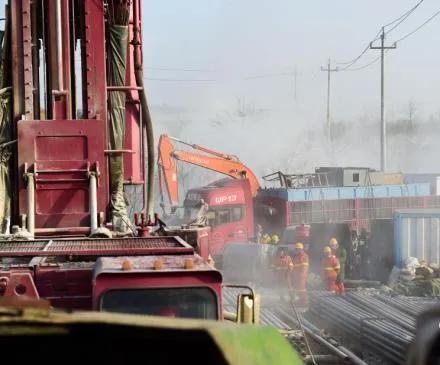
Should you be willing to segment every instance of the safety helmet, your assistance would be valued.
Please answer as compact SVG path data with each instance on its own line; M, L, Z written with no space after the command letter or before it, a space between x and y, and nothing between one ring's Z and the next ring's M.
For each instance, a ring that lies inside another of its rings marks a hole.
M304 249L304 247L303 243L299 242L295 243L295 248L298 249Z
M336 238L331 238L330 242L329 240L329 245L331 246L339 244L338 243L338 242Z
M323 250L325 254L331 253L332 251L330 247L329 246L325 246Z
M271 239L271 243L275 244L279 243L280 240L278 235L274 234L275 235L272 235Z

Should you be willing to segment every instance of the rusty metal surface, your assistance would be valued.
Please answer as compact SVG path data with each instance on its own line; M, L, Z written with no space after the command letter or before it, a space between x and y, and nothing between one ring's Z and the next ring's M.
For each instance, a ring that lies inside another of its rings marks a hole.
M106 120L107 108L106 110L107 103L106 80L105 44L104 13L104 2L100 1L84 1L85 23L85 37L86 71L85 80L87 91L87 114L89 119L97 119ZM104 129L106 136L107 131Z
M191 255L164 255L159 257L155 256L131 257L102 257L98 259L96 271L99 271L99 273L116 271L120 272L124 262L129 260L132 266L131 266L130 270L125 271L128 273L148 271L162 272L167 271L212 271L216 271L213 267L209 265L199 256L190 254ZM192 260L193 264L192 268L185 268L187 260ZM162 265L160 269L155 269L155 265L159 259Z
M146 238L102 239L66 240L26 241L10 241L0 242L0 257L39 256L122 256L151 255L157 255L174 254L172 255L194 254L193 248L181 240L177 237L148 237Z
M22 0L22 18L23 46L23 53L24 73L23 71L24 79L24 96L25 110L24 114L26 119L32 119L34 114L34 107L33 109L34 102L33 97L34 91L33 78L32 55L32 46L31 23L31 11L30 0Z
M88 227L90 222L88 184L88 170L94 171L99 168L100 175L97 188L98 212L105 212L107 199L107 170L103 151L105 144L103 134L105 127L103 121L93 120L78 120L74 121L64 120L55 122L47 121L19 121L18 126L18 162L20 170L24 172L24 166L33 167L34 172L39 174L36 179L35 210L35 221L37 229L42 228ZM27 214L27 189L25 179L19 178L20 214Z

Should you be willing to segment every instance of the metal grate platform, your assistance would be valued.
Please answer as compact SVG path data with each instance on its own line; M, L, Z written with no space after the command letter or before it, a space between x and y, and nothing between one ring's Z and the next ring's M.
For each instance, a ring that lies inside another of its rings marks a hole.
M130 256L172 254L193 254L194 251L192 247L178 237L149 237L147 238L102 239L54 240L22 241L0 241L0 257L37 256Z

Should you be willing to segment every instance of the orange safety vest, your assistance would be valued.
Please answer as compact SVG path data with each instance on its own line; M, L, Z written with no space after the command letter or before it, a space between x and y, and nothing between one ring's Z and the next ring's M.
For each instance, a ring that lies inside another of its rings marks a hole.
M324 278L328 280L336 280L336 278L339 272L340 268L340 264L338 258L334 255L330 255L329 257L325 257L322 261L322 267Z
M293 265L291 257L288 255L284 255L279 257L278 262L277 264L278 268L287 269L292 269L293 267Z
M301 252L294 255L292 260L294 273L295 272L300 273L308 273L309 265L309 259L308 255L304 252Z

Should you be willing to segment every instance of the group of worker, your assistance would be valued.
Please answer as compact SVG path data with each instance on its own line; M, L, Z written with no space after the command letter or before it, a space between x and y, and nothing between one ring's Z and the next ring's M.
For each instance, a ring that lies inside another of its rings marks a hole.
M264 234L261 238L260 243L267 244L271 244L275 245L279 243L280 240L278 235L274 234L275 235Z
M276 266L278 274L278 278L281 285L285 285L294 292L298 304L304 306L308 305L307 284L309 269L309 258L307 253L305 252L303 243L298 242L294 246L294 252L292 256L287 253L285 249L281 249ZM329 245L324 247L324 256L321 262L322 279L324 288L328 291L340 294L345 292L344 283L344 275L346 256L346 250L339 246L338 242L334 237L329 241Z
M256 237L257 243L278 245L277 244L279 243L280 239L278 235L276 234L271 235L267 233L263 233L263 229L261 225L257 225L256 230Z

